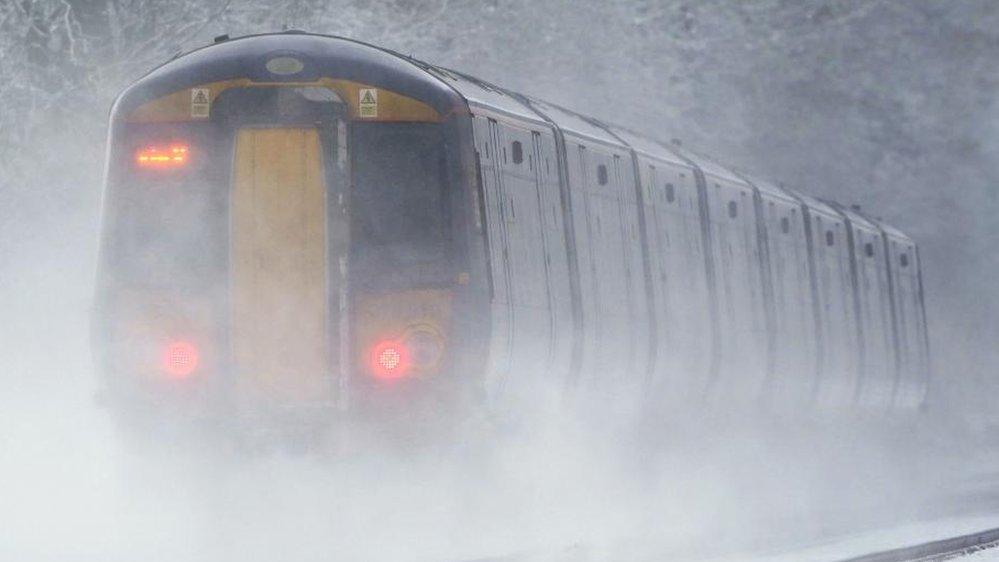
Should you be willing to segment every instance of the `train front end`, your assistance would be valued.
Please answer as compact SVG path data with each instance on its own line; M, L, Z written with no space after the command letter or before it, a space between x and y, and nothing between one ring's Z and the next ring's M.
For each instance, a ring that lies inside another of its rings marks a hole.
M93 341L107 403L129 424L195 425L221 429L282 431L328 427L345 419L404 419L452 410L464 399L463 362L475 353L476 329L460 322L475 315L477 277L469 268L464 219L467 207L460 118L451 110L453 95L392 55L346 41L306 35L264 35L208 47L162 66L124 92L112 110Z

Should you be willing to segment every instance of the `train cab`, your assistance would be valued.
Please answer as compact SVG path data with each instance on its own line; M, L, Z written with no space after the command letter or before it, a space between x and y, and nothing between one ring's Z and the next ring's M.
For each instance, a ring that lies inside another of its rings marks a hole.
M437 409L461 390L451 379L459 361L454 351L473 339L476 331L454 319L471 317L481 276L469 269L465 218L470 201L463 188L467 155L460 150L459 99L452 91L395 55L350 41L298 34L275 34L222 42L163 64L122 93L112 108L94 330L95 347L107 394L118 411L133 414L293 423L328 420L331 411L382 412L427 399Z
M648 415L660 424L671 412L784 410L796 412L913 411L924 401L929 382L929 351L918 248L904 233L859 213L731 170L707 157L456 72L348 39L288 32L221 41L164 63L126 89L112 106L93 335L95 355L109 401L126 419L207 420L220 427L331 426L341 419L410 422L476 409L521 414L570 401L595 419Z

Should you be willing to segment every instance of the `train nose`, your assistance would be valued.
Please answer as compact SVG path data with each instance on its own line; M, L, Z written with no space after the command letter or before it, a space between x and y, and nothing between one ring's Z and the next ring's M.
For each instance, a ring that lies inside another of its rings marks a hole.
M373 377L380 379L395 379L402 378L414 373L427 374L439 368L444 352L443 338L433 326L422 325L408 328L400 338L379 341L372 346L369 359L369 369Z
M444 349L442 337L437 331L429 327L419 327L409 332L405 339L406 345L410 349L414 366L422 370L428 370L437 367L442 360Z

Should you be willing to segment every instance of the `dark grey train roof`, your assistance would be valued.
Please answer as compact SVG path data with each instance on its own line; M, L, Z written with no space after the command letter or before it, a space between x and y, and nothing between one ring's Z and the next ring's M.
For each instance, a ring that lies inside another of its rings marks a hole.
M545 125L545 121L533 110L522 101L504 89L452 70L428 65L427 70L461 95L470 108L489 111L533 122L540 125Z
M770 199L774 199L784 201L790 203L796 203L800 201L795 198L793 194L789 193L786 189L771 181L757 177L751 174L740 171L739 176L747 182L751 183L754 187L760 191L761 195Z
M349 39L298 32L253 35L224 41L198 49L167 62L148 73L123 92L115 103L115 111L128 111L163 94L204 83L242 78L269 83L314 81L322 77L332 77L360 82L395 91L402 92L427 104L442 114L466 105L457 91L426 70L428 66L393 52ZM283 76L270 73L264 64L276 56L293 56L304 63L304 69L292 75Z
M447 77L450 85L467 100L470 109L509 115L537 123L539 113L556 124L564 133L621 148L630 148L641 154L664 161L684 165L695 164L707 176L714 177L740 185L753 185L763 194L790 202L799 201L807 205L813 212L820 213L836 220L841 220L845 210L853 223L873 229L882 228L891 236L911 240L897 229L879 221L875 224L858 214L829 204L811 196L782 187L770 181L759 179L747 174L737 172L710 157L673 144L666 144L626 128L596 120L550 103L511 92L503 88L456 71L435 67L429 68Z
M811 212L823 215L828 218L839 221L842 221L842 215L839 210L827 203L808 194L792 189L785 188L785 191L797 198L807 205Z
M389 50L346 38L293 31L249 36L224 41L195 50L155 68L123 92L115 102L114 112L128 111L163 94L204 83L207 75L211 81L241 78L267 82L301 82L330 77L356 81L396 91L424 102L442 114L462 108L478 113L511 118L548 129L550 120L568 135L597 142L623 150L631 149L657 159L684 165L692 162L708 176L743 185L749 181L763 193L791 200L801 200L815 211L837 217L844 213L859 226L871 229L883 228L893 238L911 240L897 229L842 208L837 209L812 197L737 173L710 158L678 146L665 144L630 130L601 122L553 104L525 96L457 71L434 66ZM293 55L305 63L303 71L292 76L276 76L266 71L265 64L271 57Z
M848 218L856 227L876 232L878 229L878 225L871 221L861 214L853 210L843 206L837 206L838 210Z
M877 232L881 230L891 238L895 240L910 244L914 242L908 235L879 219L875 219L867 216L861 212L838 204L832 204L843 214L858 228L872 232Z
M613 129L602 124L597 124L592 120L557 105L539 100L532 100L532 105L545 114L553 121L566 133L582 139L587 139L626 150L629 148L609 130Z
M703 155L679 146L672 146L671 150L697 165L706 176L710 176L725 181L745 186L747 182L735 172L719 164L712 159Z
M624 129L616 129L615 132L623 141L627 143L638 153L649 157L679 165L688 166L687 162L673 151L669 150L661 143L630 130Z

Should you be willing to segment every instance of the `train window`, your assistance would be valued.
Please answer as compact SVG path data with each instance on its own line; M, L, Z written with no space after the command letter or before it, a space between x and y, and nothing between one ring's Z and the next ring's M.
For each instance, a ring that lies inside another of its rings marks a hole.
M673 203L675 200L675 189L673 183L667 183L665 187L665 196L668 203Z
M728 214L730 218L736 218L738 213L738 204L734 201L730 201L728 204Z
M209 135L193 127L182 132L193 153L205 155L200 164L192 159L189 166L179 166L165 175L158 169L150 170L138 161L141 151L148 149L148 135L140 133L127 151L128 169L123 169L116 197L116 212L111 226L113 242L109 256L112 266L121 279L140 284L154 286L172 285L181 286L198 285L218 274L228 250L220 241L225 239L227 198L218 187L228 180L228 171L214 152L216 144Z
M160 189L143 189L121 190L118 204L120 208L115 227L116 247L114 262L123 278L145 283L187 285L209 277L217 270L225 254L215 242L222 239L225 225L217 218L224 215L224 206L218 199L216 185L210 178L201 176L188 176L178 182L152 184L153 179L146 177L131 177L132 186L139 185L143 187L154 185ZM162 189L182 185L185 189Z
M790 227L790 222L788 218L789 217L782 217L780 223L781 221L781 231L785 234L789 233Z
M365 123L355 125L353 148L355 189L351 189L353 225L357 256L363 256L389 267L396 264L433 262L444 258L450 223L446 194L446 180L442 133L439 125L420 123Z
M597 168L597 177L599 185L607 185L608 181L608 173L606 165L600 164Z
M513 141L512 146L512 159L515 164L519 164L523 162L523 154L522 143L519 141Z
M835 239L833 231L829 230L827 231L826 232L826 242L827 246L833 246L835 242Z
M872 243L869 242L865 244L865 253L867 257L873 257L874 255L874 247Z
M908 256L905 252L900 255L900 266L904 268L908 266L909 262Z

